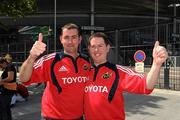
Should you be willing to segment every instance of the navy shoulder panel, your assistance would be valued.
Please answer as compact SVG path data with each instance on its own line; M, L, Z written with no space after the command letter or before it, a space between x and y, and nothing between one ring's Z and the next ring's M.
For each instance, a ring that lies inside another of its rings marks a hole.
M108 97L108 101L111 102L115 94L116 90L117 89L120 77L117 69L116 64L114 64L107 62L106 67L107 67L111 69L115 72L115 76L116 76L112 86L111 87Z
M57 52L55 56L56 59L58 59L58 61L63 59L63 58L67 56L63 53L65 52Z
M90 57L88 55L81 53L79 57L80 57L84 59L89 62L90 62L90 58L89 60Z
M113 70L114 71L117 69L116 64L115 64L108 62L104 65L107 67Z

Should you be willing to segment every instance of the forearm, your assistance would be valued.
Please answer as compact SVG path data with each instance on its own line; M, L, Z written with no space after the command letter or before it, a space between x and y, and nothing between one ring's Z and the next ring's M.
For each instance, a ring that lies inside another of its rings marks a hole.
M5 78L1 80L3 81L1 82L6 83L12 81L14 79Z
M0 79L0 85L3 85L3 82L1 78Z
M4 83L8 83L14 80L15 73L12 71L8 71L8 76L7 77L2 79L1 77L0 80L0 81Z
M157 65L154 63L153 63L151 68L148 74L147 75L146 84L146 88L149 89L153 89L157 79L158 79L160 71L161 65Z
M19 75L19 80L22 82L27 82L31 77L31 76L33 69L34 61L37 59L33 57L31 57L31 54L23 64L22 64Z
M8 76L6 78L2 79L1 79L4 83L8 83L14 80L15 73L12 71L8 71Z
M38 42L37 40L33 45L33 46L30 51L30 54L26 61L25 61L21 67L20 71L19 76L20 81L25 82L27 82L31 77L32 72L33 70L33 66L35 61L37 57L41 55L46 49L46 44L42 42L43 37L42 34L43 33L40 33L38 38Z

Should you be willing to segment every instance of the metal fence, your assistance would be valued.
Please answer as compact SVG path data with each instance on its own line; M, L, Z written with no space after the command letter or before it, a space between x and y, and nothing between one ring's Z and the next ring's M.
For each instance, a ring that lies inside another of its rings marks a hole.
M154 46L155 39L155 28L152 24L152 26L137 27L135 28L123 29L112 31L107 31L105 32L108 36L112 44L112 45L108 59L112 62L126 66L128 66L134 68L135 63L134 58L134 53L138 50L143 50L146 54L146 60L144 61L145 65L145 72L149 72L148 71L152 62L152 50ZM161 44L167 48L170 57L169 58L166 63L162 65L161 71L159 75L160 76L156 84L156 87L161 88L166 88L176 90L180 90L180 35L180 23L177 23L176 29L176 33L174 33L173 27L173 23L168 23L164 24L160 24L159 27L159 34L158 32L159 37L158 37ZM30 50L35 40L32 39L32 35L19 35L19 41L15 43L9 43L4 45L0 45L0 54L1 56L7 54L5 53L9 53L13 56L13 61L16 65L18 69L22 62L26 59L29 54L29 50ZM90 34L90 32L83 32L83 42L81 46L81 50L87 53L87 40ZM45 41L47 45L47 53L55 52L54 51L53 40L50 39L54 36L49 36ZM62 48L58 47L57 51ZM60 46L59 44L56 46Z
M112 48L110 52L110 61L127 66L131 67L133 70L135 65L134 57L134 53L138 50L143 50L146 54L146 60L144 61L145 65L145 73L146 73L150 70L150 66L152 62L152 50L154 46L155 40L155 27L153 26L146 26L142 27L139 27L121 30L113 31L109 31L105 33L109 36L109 38L112 43ZM163 65L160 72L159 77L159 78L156 83L156 87L158 88L162 88L176 90L180 90L180 38L180 23L177 23L176 29L176 33L174 33L173 27L173 23L168 23L164 24L160 24L159 26L158 39L160 41L161 45L167 48L169 55L169 57L167 61Z

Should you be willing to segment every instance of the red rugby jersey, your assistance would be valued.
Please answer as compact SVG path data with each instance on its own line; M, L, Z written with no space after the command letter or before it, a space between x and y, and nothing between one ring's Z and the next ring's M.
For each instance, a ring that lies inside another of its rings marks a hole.
M146 87L146 76L137 73L128 68L120 66L121 65L114 65L116 69L116 70L115 70L111 69L113 64L111 64L107 62L96 67L91 69L90 74L91 74L90 79L86 82L85 93L85 119L88 120L124 120L125 118L124 105L123 91L125 91L133 93L143 94L147 94L151 93L152 90L147 90ZM112 86L115 80L116 76L116 71L117 69L117 73L119 77L119 81L113 97L112 101L109 101L108 98Z
M57 54L55 53L44 56L41 58L34 64L33 68L33 72L30 81L28 81L28 83L41 82L46 82L47 84L42 99L42 115L45 117L57 119L68 119L79 118L83 113L83 101L85 82L88 79L90 64L87 58L80 54L75 60L70 56L62 52ZM56 85L53 83L53 79L52 75L52 71L54 71L56 79L55 82L57 82ZM57 59L56 63L53 63L55 58L57 58L54 56L59 56L59 59ZM57 87L58 85L59 85L63 91L59 92ZM54 64L53 68L52 69L52 64Z

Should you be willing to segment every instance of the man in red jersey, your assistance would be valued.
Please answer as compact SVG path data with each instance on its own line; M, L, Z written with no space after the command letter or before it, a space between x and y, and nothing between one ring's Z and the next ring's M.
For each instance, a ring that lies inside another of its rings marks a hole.
M109 51L110 47L110 44L105 34L100 32L101 33L96 33L92 35L89 39L89 52L92 58L94 63L93 68L91 68L90 74L92 75L89 79L86 84L85 91L85 119L88 120L125 120L124 103L123 94L121 94L125 91L132 93L143 94L150 94L152 91L154 87L155 82L158 78L161 66L168 56L167 52L165 48L161 46L159 46L159 42L156 42L153 51L153 63L149 72L147 75L140 74L135 72L128 68L119 65L113 64L107 61L107 55Z
M78 47L81 42L82 37L81 36L79 27L76 25L71 23L62 27L62 29L60 37L60 41L65 49L61 52L58 52L46 55L37 60L36 60L38 56L42 54L46 50L46 45L42 41L42 34L39 34L39 40L35 42L30 52L30 54L26 61L25 61L21 67L20 74L20 80L28 84L36 82L36 83L45 82L46 86L42 99L42 116L44 120L61 120L65 119L78 120L82 118L83 112L83 105L84 101L83 101L85 82L88 78L88 73L90 66L88 58L84 55L78 52Z

